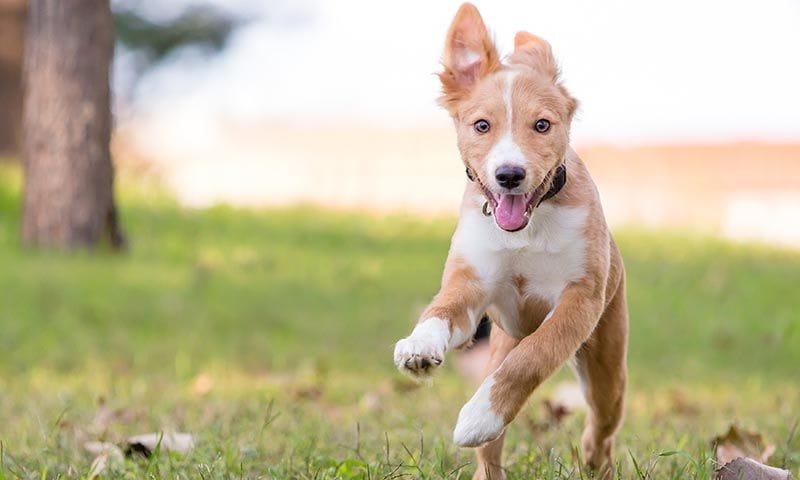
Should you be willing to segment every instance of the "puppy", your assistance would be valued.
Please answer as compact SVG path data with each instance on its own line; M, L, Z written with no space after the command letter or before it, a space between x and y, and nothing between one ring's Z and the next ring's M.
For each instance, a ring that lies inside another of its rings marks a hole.
M623 262L606 224L597 191L584 163L569 146L570 125L578 104L559 81L558 67L547 42L527 32L516 33L514 52L502 62L476 7L465 3L458 11L447 34L443 59L441 104L451 115L457 132L458 146L469 177L445 267L441 287L409 336L395 344L394 362L401 371L417 378L429 376L443 361L447 351L468 344L484 312L495 322L490 338L491 354L483 383L460 411L452 439L458 446L477 447L477 470L474 478L505 478L500 462L504 431L537 386L572 358L589 407L582 439L583 458L589 466L610 474L615 433L622 421L625 386L628 325Z

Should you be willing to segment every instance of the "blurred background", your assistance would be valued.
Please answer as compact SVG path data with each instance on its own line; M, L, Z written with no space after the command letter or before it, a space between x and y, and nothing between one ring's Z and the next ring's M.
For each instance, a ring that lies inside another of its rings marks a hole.
M436 290L465 180L450 119L436 104L442 44L459 1L380 2L307 0L0 0L0 338L0 439L11 457L0 469L23 477L88 471L92 460L79 446L87 438L116 442L144 428L194 431L205 447L161 471L165 476L192 465L221 463L218 471L254 474L267 463L271 478L302 478L298 465L312 463L335 478L360 478L366 465L385 473L417 451L398 448L382 462L348 454L356 434L411 444L421 434L445 439L470 386L446 374L431 391L398 380L390 359L393 346ZM690 451L696 469L715 465L698 446L737 419L774 439L784 466L797 472L800 456L796 430L800 352L800 85L800 4L794 0L636 3L609 0L600 2L476 2L502 53L509 53L516 30L531 31L552 43L566 85L581 104L571 141L592 172L628 268L632 325L630 413L622 443L642 458L667 448ZM550 449L568 455L581 421L575 420L560 431L536 430L544 456L516 451L517 461L548 458ZM449 445L418 454L416 475L435 477L436 465L470 459ZM510 433L510 444L525 445L531 433ZM146 472L153 466L129 463L115 468ZM527 416L529 429L541 419L535 406ZM276 443L263 436L266 425L283 440ZM678 463L656 467L675 476ZM307 441L311 431L324 446Z
M408 211L424 215L453 214L463 185L449 117L435 105L443 31L459 1L411 3L401 8L355 1L216 1L113 1L118 43L113 62L115 161L146 165L185 206L207 206L219 203L248 206L308 203L379 212ZM792 59L800 42L798 3L776 0L761 4L684 1L658 7L612 2L489 4L480 7L502 51L508 52L516 29L528 29L550 40L561 63L564 80L583 106L573 128L573 143L595 174L611 223L698 228L732 238L800 245L800 204L797 142L800 137L800 64ZM2 149L11 154L20 135L24 0L3 0L2 84L3 108Z

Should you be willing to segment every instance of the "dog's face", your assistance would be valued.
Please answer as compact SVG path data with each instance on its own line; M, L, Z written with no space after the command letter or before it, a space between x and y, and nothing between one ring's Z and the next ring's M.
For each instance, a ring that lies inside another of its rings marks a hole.
M527 226L530 213L550 186L555 169L562 163L568 146L570 125L577 103L558 82L558 70L549 45L544 40L525 32L519 32L515 39L515 50L508 60L508 65L502 65L477 9L465 3L459 10L448 33L444 56L444 72L440 74L444 92L440 101L454 119L461 155L487 198L498 226L506 231L517 231Z

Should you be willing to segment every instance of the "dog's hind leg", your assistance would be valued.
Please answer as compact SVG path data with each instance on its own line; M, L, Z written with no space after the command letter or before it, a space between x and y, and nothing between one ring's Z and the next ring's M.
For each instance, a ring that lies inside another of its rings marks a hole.
M502 466L502 452L505 432L496 439L477 448L476 453L477 466L472 480L503 480L505 476ZM509 353L520 341L508 336L496 323L491 327L490 340L490 357L485 370L486 377L497 369ZM490 310L490 318L498 320L497 313Z
M627 375L626 370L626 357L628 326L628 316L625 298L624 277L608 305L591 337L576 354L576 368L589 407L582 439L582 448L585 461L591 469L599 470L599 478L611 478L613 467L613 456L614 436L622 420Z

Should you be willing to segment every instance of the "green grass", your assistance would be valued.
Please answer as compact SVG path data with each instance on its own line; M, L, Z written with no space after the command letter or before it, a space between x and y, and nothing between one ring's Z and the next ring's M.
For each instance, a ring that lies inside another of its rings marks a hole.
M412 320L436 290L455 219L422 220L397 216L387 218L300 208L256 211L227 208L183 210L156 189L124 184L120 196L122 218L132 246L126 255L28 252L19 245L19 173L2 166L0 178L0 478L74 478L88 475L92 458L82 447L86 440L122 441L128 435L166 429L196 433L199 446L186 456L162 454L150 460L130 459L112 469L112 478L469 478L473 471L471 451L456 449L449 440L457 412L472 390L447 363L432 385L415 388L399 377L391 362L392 343L409 332ZM800 418L800 254L763 247L737 245L689 234L626 230L615 232L628 268L631 319L630 384L626 421L618 439L619 478L713 478L710 440L733 422L762 433L778 447L770 463L800 472L800 435L791 433ZM556 428L541 428L541 401L552 387L552 380L533 396L529 406L509 430L507 452L508 478L588 478L576 456L583 415L572 415ZM117 413L106 423L95 422L100 398ZM211 380L211 390L201 395L192 387L199 374Z

